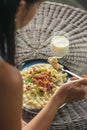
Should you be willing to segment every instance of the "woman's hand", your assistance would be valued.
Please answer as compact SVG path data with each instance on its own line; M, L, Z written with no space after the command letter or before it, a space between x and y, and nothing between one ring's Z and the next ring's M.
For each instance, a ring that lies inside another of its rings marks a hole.
M57 95L56 96L58 95L58 98L60 96L61 97L61 101L62 103L66 103L76 101L81 100L87 97L87 79L80 79L82 80L78 80L72 81L68 83L63 84L56 92Z
M75 77L71 77L70 79L71 81L76 80L77 80L79 79ZM87 78L87 75L81 75L82 78Z

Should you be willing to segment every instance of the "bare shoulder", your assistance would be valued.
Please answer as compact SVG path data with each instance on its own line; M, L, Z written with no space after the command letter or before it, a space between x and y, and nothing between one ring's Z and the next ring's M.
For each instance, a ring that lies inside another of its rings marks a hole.
M22 99L22 79L20 74L18 70L14 67L3 61L0 61L0 121L1 125L0 126L0 130L21 130L21 118L20 120L21 115ZM3 116L4 114L5 116L5 117Z
M20 74L18 70L19 69L17 69L14 67L3 61L0 61L0 87L2 83L4 87L5 84L11 86L9 85L17 84L19 87L19 84L22 85L22 79Z

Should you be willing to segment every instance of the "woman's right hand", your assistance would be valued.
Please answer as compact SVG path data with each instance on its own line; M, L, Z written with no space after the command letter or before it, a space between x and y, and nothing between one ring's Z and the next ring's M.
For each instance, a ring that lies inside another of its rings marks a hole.
M82 80L78 80L72 81L68 83L63 84L56 92L55 94L57 95L55 96L62 97L60 98L61 100L62 105L63 103L67 103L75 101L81 100L87 97L87 79L80 79Z

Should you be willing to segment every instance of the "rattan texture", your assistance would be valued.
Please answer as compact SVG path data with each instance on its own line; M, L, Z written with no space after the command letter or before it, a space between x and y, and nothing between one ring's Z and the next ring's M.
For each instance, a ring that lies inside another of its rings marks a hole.
M49 129L50 130L87 130L87 100L83 100L83 101L74 102L70 104L66 104L66 105L59 109ZM24 109L23 112L23 119L27 122L28 122L35 117L38 113L37 111L27 110L29 109Z
M86 68L87 68L87 26L87 12L84 11L77 8L74 8L70 6L66 5L59 4L50 2L44 2L40 7L36 15L32 21L28 25L21 29L16 32L16 41L17 45L16 54L16 63L19 64L24 61L30 59L39 58L43 59L53 55L50 51L50 41L53 35L56 31L61 31L61 30L66 32L69 34L70 46L69 52L66 56L62 58L61 63L62 63L66 66L72 71L80 75L81 74L87 74Z
M50 50L50 42L54 33L57 31L61 31L61 30L69 34L70 45L69 52L69 53L60 60L60 64L61 63L73 72L80 75L83 74L87 74L87 70L86 72L87 66L87 12L83 11L83 10L66 5L56 3L52 2L44 2L39 8L36 15L30 23L24 27L16 31L16 51L15 60L17 65L19 66L23 62L30 59L46 59L50 56L54 56L53 55ZM87 99L83 101L75 102L71 104L66 104L64 107L59 110L56 116L49 129L52 130L86 130L87 128ZM25 121L30 121L37 113L29 111L30 110L23 110L23 117Z

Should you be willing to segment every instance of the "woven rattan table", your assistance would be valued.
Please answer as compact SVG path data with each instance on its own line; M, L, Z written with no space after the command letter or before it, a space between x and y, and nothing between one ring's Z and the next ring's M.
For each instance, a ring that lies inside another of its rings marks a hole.
M23 62L30 59L46 59L50 56L52 56L52 54L50 51L50 41L55 31L64 31L68 33L69 35L70 44L69 53L60 60L60 62L73 72L80 75L83 74L87 74L87 12L83 11L83 10L66 5L56 3L48 2L44 2L39 8L36 15L30 23L21 29L17 30L16 33L16 52L15 59L16 63L18 66ZM64 107L60 109L56 115L54 120L51 125L49 129L52 130L87 130L87 100L82 100L84 101L74 102L70 104L66 104ZM23 117L25 121L28 121L32 119L36 114L28 111L28 112L24 110L23 113Z

